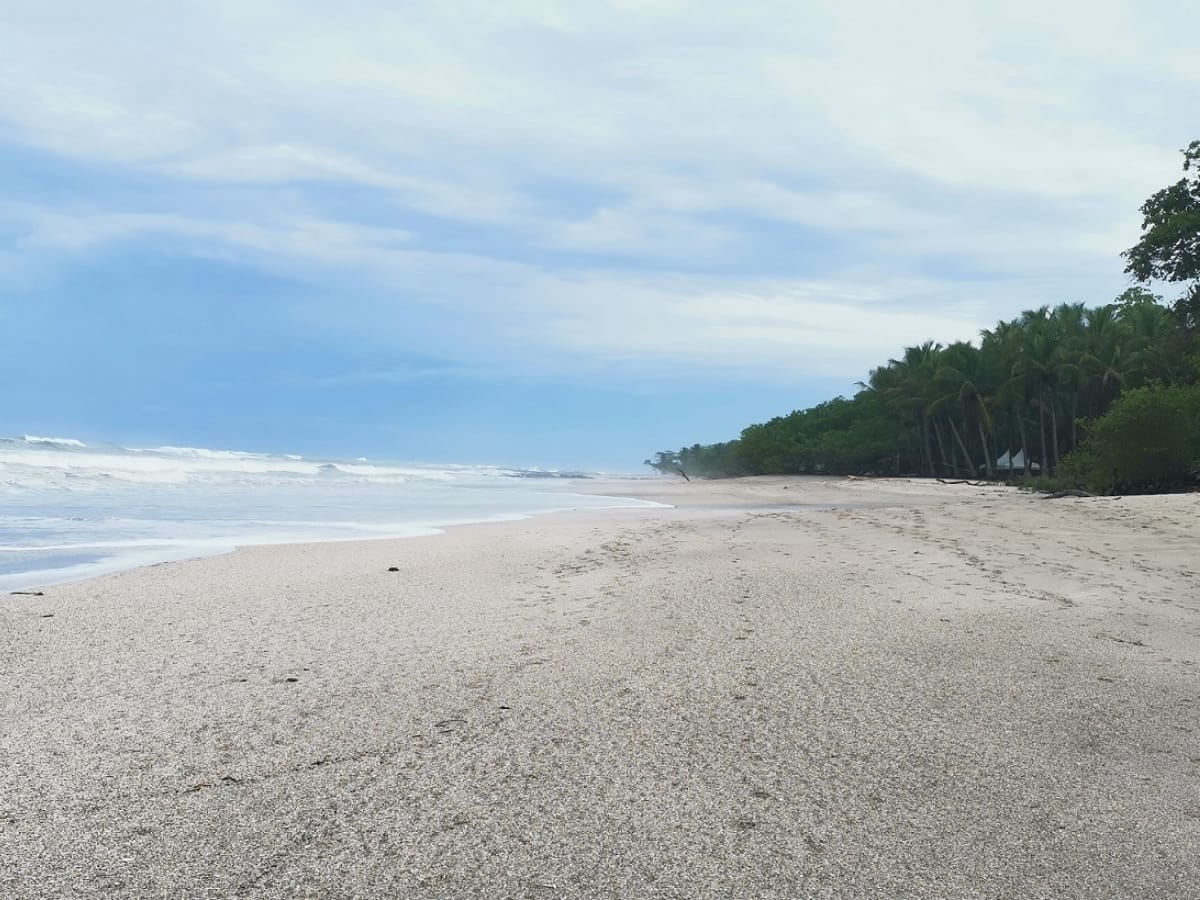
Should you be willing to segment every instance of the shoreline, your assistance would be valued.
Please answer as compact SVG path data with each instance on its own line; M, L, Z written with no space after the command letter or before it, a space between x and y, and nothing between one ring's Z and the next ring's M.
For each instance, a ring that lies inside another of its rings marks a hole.
M495 897L1181 896L1199 882L1200 582L1198 496L1046 501L1005 488L765 478L646 486L672 508L589 510L449 529L435 541L391 540L250 547L233 554L131 570L15 598L0 606L0 693L5 696L0 769L0 892L6 896Z
M242 548L332 543L354 543L362 541L390 541L439 535L449 529L470 525L500 523L576 511L581 508L568 506L520 513L493 514L484 518L470 518L428 523L398 523L396 532L374 535L334 536L301 540L267 538L246 542L235 537L194 539L190 542L168 538L149 540L145 543L163 546L164 552L156 553L149 549L131 556L105 556L96 552L95 548L104 544L89 543L59 548L66 554L97 557L94 561L70 566L15 572L0 572L0 596L79 582L141 568L235 553ZM641 500L580 490L564 490L560 492L563 497L587 496L616 501L646 502ZM23 547L13 549L37 552L46 548ZM605 479L605 484L620 484L621 479ZM638 507L615 506L596 509ZM410 533L400 533L400 529L408 529ZM174 548L174 552L165 552L166 548Z

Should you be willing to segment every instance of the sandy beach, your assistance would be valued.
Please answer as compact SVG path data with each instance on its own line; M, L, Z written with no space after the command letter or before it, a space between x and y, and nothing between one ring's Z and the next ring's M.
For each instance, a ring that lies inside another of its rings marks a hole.
M0 599L0 896L7 898L1110 898L1200 898L1200 495L1046 500L1011 489L903 481L768 478L718 482L644 481L594 484L589 490L674 504L671 508L565 513L405 540L249 548L224 556L166 564Z

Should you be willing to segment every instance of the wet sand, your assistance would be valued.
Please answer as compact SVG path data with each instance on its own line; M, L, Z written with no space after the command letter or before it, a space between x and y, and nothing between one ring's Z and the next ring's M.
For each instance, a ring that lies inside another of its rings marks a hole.
M1013 490L899 481L747 479L735 481L592 484L587 490L660 500L678 508L569 513L518 522L462 527L432 538L246 549L228 556L172 563L0 599L0 897L692 898L907 897L1200 897L1200 496L1042 500Z

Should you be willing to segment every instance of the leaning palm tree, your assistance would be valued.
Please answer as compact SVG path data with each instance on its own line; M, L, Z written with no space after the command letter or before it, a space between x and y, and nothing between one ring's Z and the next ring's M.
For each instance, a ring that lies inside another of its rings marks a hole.
M873 371L870 376L872 385L877 386L887 403L894 408L900 410L914 422L921 435L921 444L925 471L929 475L935 474L930 439L931 420L929 414L930 403L935 399L934 377L937 357L941 350L940 345L931 341L918 346L906 348L901 359L890 359L887 366ZM942 447L942 459L945 464L945 453Z
M955 424L954 416L948 417L949 425L970 470L977 473L983 467L991 480L994 476L991 453L986 434L992 430L992 421L987 400L994 391L993 386L985 382L986 373L982 352L970 343L958 342L947 347L941 355L935 379L942 393L932 408L957 412L963 427L961 436ZM972 422L977 431L984 460L984 467L974 466L963 436L970 434Z

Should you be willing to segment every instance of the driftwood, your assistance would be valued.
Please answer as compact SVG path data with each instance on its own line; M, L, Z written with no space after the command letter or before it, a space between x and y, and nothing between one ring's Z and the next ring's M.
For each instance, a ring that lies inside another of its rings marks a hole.
M1041 499L1057 499L1067 497L1081 497L1088 498L1100 496L1084 490L1078 489L1065 489L1048 493L1042 496Z
M948 480L940 478L936 478L938 483L948 485L959 485L964 484L972 486L990 486L994 482L982 481L958 480Z

